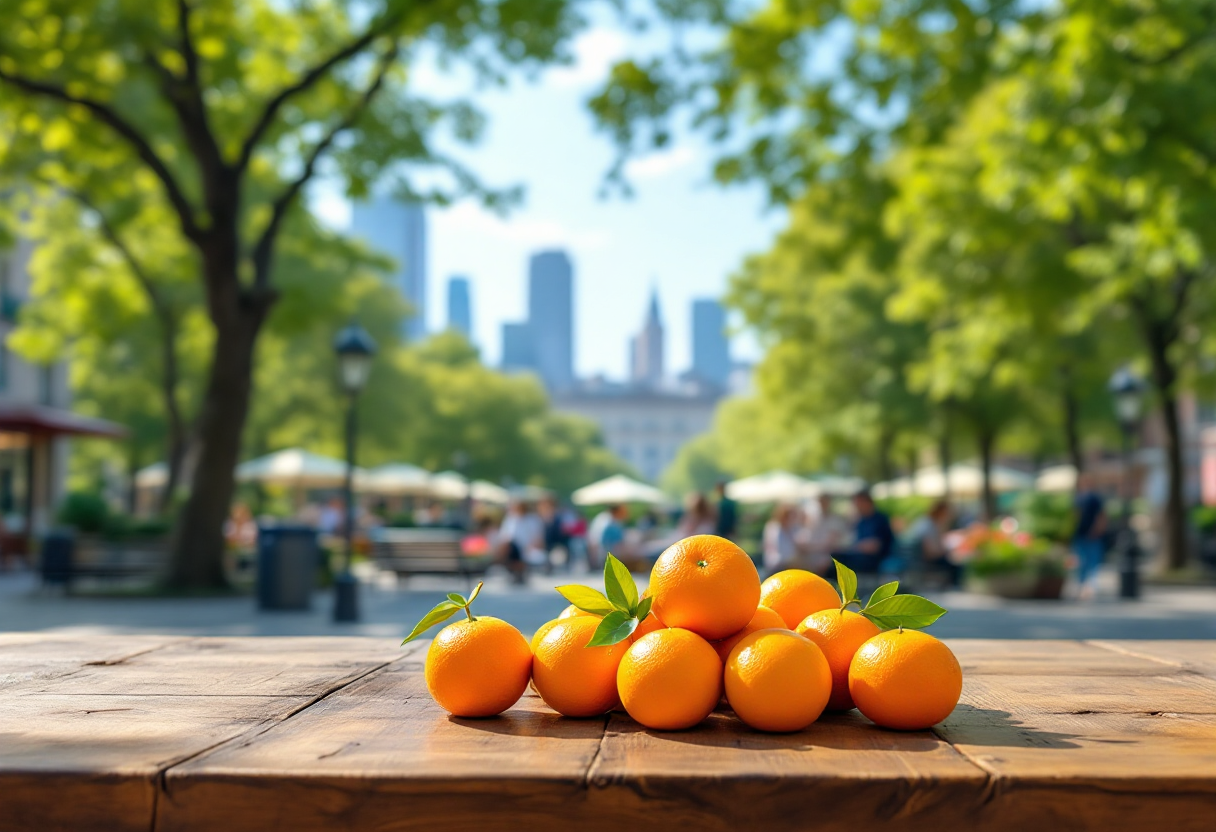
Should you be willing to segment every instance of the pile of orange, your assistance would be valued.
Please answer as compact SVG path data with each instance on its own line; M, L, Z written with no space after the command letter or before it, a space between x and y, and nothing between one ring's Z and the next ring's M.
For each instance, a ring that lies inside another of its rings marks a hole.
M501 713L519 700L530 682L550 708L568 717L593 717L621 707L640 724L655 730L685 730L706 719L724 697L737 717L755 730L783 732L802 730L827 711L858 709L879 726L902 730L926 729L950 715L962 691L961 667L946 645L924 632L901 629L882 631L869 618L846 609L831 583L807 571L787 569L762 582L750 557L730 540L703 534L675 543L658 558L650 577L651 612L628 638L611 645L587 647L602 618L572 606L537 630L530 644L517 629L495 618L473 616L444 628L433 641L426 657L426 683L436 701L455 716L480 717Z

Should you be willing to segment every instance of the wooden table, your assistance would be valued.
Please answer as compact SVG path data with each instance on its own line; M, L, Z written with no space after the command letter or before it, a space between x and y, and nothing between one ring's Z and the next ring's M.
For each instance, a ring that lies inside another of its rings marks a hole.
M1216 830L1216 642L1103 642L953 641L966 677L962 703L935 732L897 733L876 729L856 713L827 717L800 734L778 736L753 733L723 712L690 732L652 733L620 714L589 720L560 719L530 694L505 716L487 720L451 719L432 703L421 678L424 645L351 638L197 638L0 634L0 829L207 830L572 830L599 829L930 830Z

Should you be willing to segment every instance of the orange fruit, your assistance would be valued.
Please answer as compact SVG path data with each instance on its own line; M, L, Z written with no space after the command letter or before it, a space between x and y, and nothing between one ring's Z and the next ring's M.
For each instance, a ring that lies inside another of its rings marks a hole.
M688 629L666 628L647 634L629 647L617 670L617 687L622 704L630 717L646 727L658 730L682 730L698 724L710 714L721 697L722 663L709 643Z
M801 730L816 720L827 706L832 686L831 670L821 650L810 640L786 629L763 629L747 635L739 641L729 655L724 672L726 698L738 717L747 725L757 730L772 732L788 732Z
M796 632L808 638L819 646L827 660L832 672L832 693L827 706L828 711L841 711L853 709L854 703L849 691L849 670L853 657L862 644L881 632L880 628L864 616L852 611L835 609L828 609L811 614L797 627Z
M858 709L879 726L900 730L925 730L946 718L958 702L962 688L962 671L957 659L946 645L932 636L915 630L891 630L872 637L859 648L852 661L849 672L849 691Z
M733 647L747 635L762 629L788 629L782 617L769 608L762 605L757 608L750 622L740 631L725 639L712 643L722 662L726 662Z
M430 644L425 661L424 675L427 688L437 703L456 717L486 717L501 713L516 703L527 688L532 666L532 655L527 641L515 627L499 619L487 616L478 616L472 620L460 620L442 629Z
M809 615L824 609L839 608L841 602L836 590L826 580L806 570L792 569L776 573L764 581L761 587L760 605L769 607L780 615L792 631Z
M642 620L632 636L633 640L635 641L648 634L664 628L663 623L654 615L652 610L652 613Z
M554 710L569 717L589 717L606 713L618 704L616 682L618 666L629 646L628 641L609 646L586 647L601 620L597 617L575 616L558 622L545 633L536 646L531 677L538 694Z
M747 625L760 602L760 580L754 564L745 552L731 541L712 535L696 535L681 540L664 551L653 566L649 586L655 605L661 607L662 620L668 627L687 629L710 641L726 638Z
M573 617L586 617L601 618L592 613L581 610L572 604L564 609L558 616L559 619L567 619Z
M531 651L535 654L537 646L544 636L549 630L563 619L558 618L550 621L543 624L536 630L531 639L530 644Z

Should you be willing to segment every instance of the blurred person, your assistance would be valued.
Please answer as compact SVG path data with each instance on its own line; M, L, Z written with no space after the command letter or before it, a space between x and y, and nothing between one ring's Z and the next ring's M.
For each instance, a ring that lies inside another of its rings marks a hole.
M769 575L792 566L799 560L800 549L799 544L799 513L794 507L786 504L778 504L771 517L766 523L763 530L763 563Z
M588 560L589 567L598 567L604 564L604 553L602 549L601 542L604 531L609 524L613 522L613 513L616 506L610 505L604 508L593 518L588 527L586 535Z
M545 568L547 573L559 558L564 563L568 557L569 541L566 531L566 526L558 505L556 499L551 496L547 496L538 503L537 513L542 522L544 529L544 537L543 546L545 553Z
M527 567L543 558L544 544L544 523L528 503L512 502L499 530L499 551L515 584L523 584L526 580Z
M949 531L951 516L951 507L945 499L939 499L930 506L927 512L915 521L909 531L907 539L920 565L926 572L942 574L947 578L950 587L957 588L961 580L961 568L950 559L950 548L946 536Z
M724 481L719 481L716 486L715 491L717 498L715 528L714 533L718 536L733 540L736 534L738 525L738 510L737 503L728 497L726 491L728 484Z
M328 499L320 511L317 522L317 527L321 534L335 536L342 534L344 527L345 509L342 501L339 497L335 496Z
M705 496L698 492L689 495L686 505L686 509L677 528L678 536L681 539L694 535L713 534L716 528L716 520L713 510Z
M868 490L863 489L855 494L852 499L857 516L854 534L854 542L848 550L837 555L838 560L857 572L877 572L880 564L892 553L895 540L889 517L883 512L879 510Z
M851 533L850 524L846 518L834 511L832 496L823 493L817 498L818 514L809 525L805 547L806 553L806 568L817 574L824 575L832 573L832 554L845 549Z
M1098 572L1105 555L1105 540L1108 524L1108 516L1105 510L1105 499L1095 489L1093 474L1082 472L1078 477L1078 488L1074 505L1077 520L1072 539L1072 547L1077 559L1079 588L1078 597L1084 600L1090 599L1095 595Z
M598 543L600 551L605 558L607 554L611 553L619 559L622 554L621 549L625 542L626 537L628 514L628 507L622 504L617 504L610 509L608 522L601 531Z
M230 548L242 551L252 550L256 545L258 531L257 525L249 508L245 503L239 501L233 504L229 517L224 526L224 534L226 542Z

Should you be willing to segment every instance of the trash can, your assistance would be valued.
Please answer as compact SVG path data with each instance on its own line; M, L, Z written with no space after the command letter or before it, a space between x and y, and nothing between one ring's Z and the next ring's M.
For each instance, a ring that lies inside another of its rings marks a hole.
M259 610L308 610L315 585L319 551L316 530L310 527L282 525L258 528L257 589Z
M68 530L54 530L45 535L42 542L40 557L40 565L41 577L44 585L54 585L69 586L72 578L75 540L72 532Z

